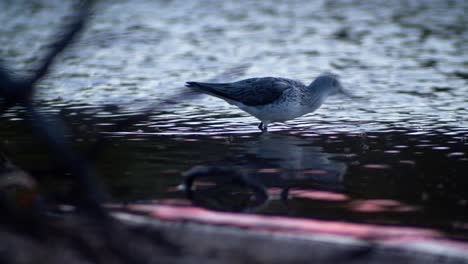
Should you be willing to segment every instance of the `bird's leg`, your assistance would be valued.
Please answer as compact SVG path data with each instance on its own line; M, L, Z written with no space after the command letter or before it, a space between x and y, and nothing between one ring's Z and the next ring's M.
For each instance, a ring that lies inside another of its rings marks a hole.
M258 127L262 132L267 132L268 128L267 129L267 124L265 124L262 122L261 122Z

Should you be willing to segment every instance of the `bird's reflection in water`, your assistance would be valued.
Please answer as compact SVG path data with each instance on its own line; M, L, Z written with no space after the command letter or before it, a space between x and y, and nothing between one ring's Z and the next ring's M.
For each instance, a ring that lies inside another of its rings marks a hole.
M256 211L267 206L271 200L281 199L286 205L289 198L290 189L339 191L343 190L343 179L347 168L345 163L332 160L330 154L324 152L322 148L314 144L313 139L290 135L274 134L264 134L246 142L234 153L230 153L211 164L207 164L195 167L185 173L185 190L188 197L197 205L216 210L231 211Z

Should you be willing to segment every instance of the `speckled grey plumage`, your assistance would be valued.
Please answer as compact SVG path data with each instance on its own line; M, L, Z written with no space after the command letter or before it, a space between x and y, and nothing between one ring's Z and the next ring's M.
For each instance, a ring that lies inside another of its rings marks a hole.
M314 111L319 108L328 96L337 93L345 93L337 77L331 74L323 74L318 77L308 86L301 82L290 79L273 77L252 78L230 83L215 83L187 82L187 86L222 99L236 106L259 119L262 122L259 127L262 130L266 130L269 123L276 122L283 122L303 115Z

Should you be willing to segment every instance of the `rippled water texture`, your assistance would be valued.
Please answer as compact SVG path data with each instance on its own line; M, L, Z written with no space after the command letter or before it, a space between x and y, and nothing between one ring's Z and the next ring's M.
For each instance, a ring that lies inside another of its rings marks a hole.
M195 1L100 1L89 27L71 49L65 52L51 74L41 82L40 101L45 111L58 112L72 124L78 145L84 149L97 131L105 132L111 143L96 164L104 176L114 197L119 200L159 200L186 203L181 173L197 165L222 166L237 172L232 181L216 174L196 181L192 203L212 209L379 223L437 227L454 235L468 234L467 202L468 198L468 1L301 1L204 1ZM116 121L180 93L185 81L207 80L233 66L251 64L241 77L278 76L293 78L309 83L321 72L330 71L339 74L345 87L363 100L332 98L315 113L281 124L272 124L270 134L259 136L255 119L218 99L203 97L171 103L152 112L150 118L116 131L109 129ZM15 70L33 67L54 31L66 17L69 7L61 1L1 1L0 56ZM0 127L1 142L21 165L40 174L47 174L49 165L40 150L25 132L16 108L2 116ZM235 181L240 177L262 187L268 199L253 198L252 191ZM101 109L106 104L118 104L120 109Z

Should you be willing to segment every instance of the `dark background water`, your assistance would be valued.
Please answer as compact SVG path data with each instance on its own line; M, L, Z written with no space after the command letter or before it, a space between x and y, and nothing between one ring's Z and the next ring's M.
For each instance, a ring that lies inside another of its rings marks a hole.
M234 170L268 189L268 200L259 205L252 201L252 194L243 187L223 182L221 174L198 182L193 201L198 205L214 209L373 223L433 227L459 238L466 237L468 225L467 207L468 199L468 56L468 1L299 1L253 1L231 2L209 1L100 1L90 26L74 46L64 54L52 73L41 84L39 104L43 105L43 111L58 114L71 124L70 134L79 149L85 151L100 132L110 141L96 161L96 167L107 185L115 201L158 201L188 203L180 186L183 181L182 173L197 165L220 166ZM256 127L258 121L224 102L207 97L178 101L153 111L149 118L116 131L111 128L117 121L181 92L185 81L207 79L233 66L250 62L251 66L240 78L259 76L284 76L310 82L321 72L330 71L339 74L346 88L365 99L359 100L332 98L315 113L281 124L274 124L268 134L260 135ZM0 56L14 69L33 68L54 29L64 20L69 6L59 1L3 1L0 5ZM59 172L44 152L41 144L34 141L21 119L21 109L12 109L0 118L0 136L2 147L16 163L41 178L50 179ZM67 191L67 181L49 181L43 188ZM288 200L281 199L281 189L289 189ZM120 109L103 109L106 104L118 104Z

